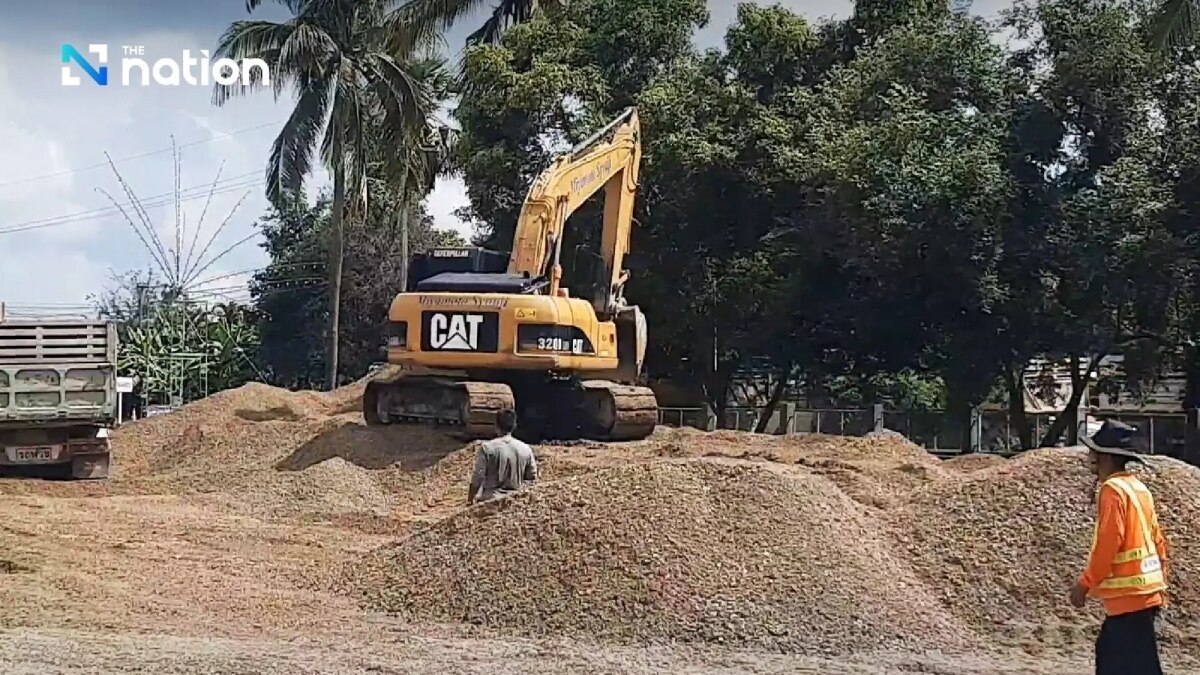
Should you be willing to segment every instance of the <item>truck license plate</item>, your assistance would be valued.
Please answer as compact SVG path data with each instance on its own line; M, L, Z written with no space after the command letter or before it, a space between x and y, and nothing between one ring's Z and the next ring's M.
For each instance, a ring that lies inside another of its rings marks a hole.
M33 463L52 460L53 454L51 447L27 447L23 448L15 448L14 459L19 462L29 462Z

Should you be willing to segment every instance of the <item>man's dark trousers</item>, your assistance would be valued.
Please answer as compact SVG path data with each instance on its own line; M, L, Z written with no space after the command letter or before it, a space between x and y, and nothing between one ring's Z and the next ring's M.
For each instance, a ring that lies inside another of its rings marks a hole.
M1159 659L1155 629L1155 620L1161 608L1153 608L1107 617L1102 624L1096 643L1096 675L1163 675Z

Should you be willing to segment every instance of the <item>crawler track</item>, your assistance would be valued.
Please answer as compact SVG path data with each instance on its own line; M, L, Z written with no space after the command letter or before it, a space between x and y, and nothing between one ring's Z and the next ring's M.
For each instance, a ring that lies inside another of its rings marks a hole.
M645 438L653 432L658 420L658 408L656 398L651 388L625 385L603 380L582 381L583 407L587 419L582 421L588 432L586 437L607 441L625 441Z
M454 428L457 435L465 439L485 438L494 435L495 417L500 410L514 408L515 404L513 393L509 386L501 383L478 382L428 377L411 377L388 381L375 381L368 383L364 396L363 411L368 425L415 424Z
M389 381L375 381L368 384L364 399L364 416L370 425L413 424L450 428L459 437L467 440L491 437L495 432L495 418L500 409L520 410L521 435L531 438L561 440L589 439L603 441L625 441L646 438L657 424L657 400L649 388L598 380L543 383L515 387L504 383L461 380L431 376L411 376Z

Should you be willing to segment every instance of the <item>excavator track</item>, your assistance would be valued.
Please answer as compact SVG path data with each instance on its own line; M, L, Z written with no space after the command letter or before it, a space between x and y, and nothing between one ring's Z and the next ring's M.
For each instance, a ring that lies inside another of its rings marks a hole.
M408 424L450 428L457 437L469 440L494 437L496 414L503 409L520 410L518 435L537 440L569 440L626 441L643 439L653 432L658 420L657 401L652 389L601 380L565 382L555 385L518 386L516 393L509 384L466 380L432 376L408 376L389 381L368 382L363 401L364 418L371 426Z
M658 409L656 396L650 388L620 384L602 380L588 380L581 383L583 399L583 410L589 419L582 420L587 431L586 437L606 441L622 441L639 440L651 435L658 421Z
M466 440L492 437L495 433L495 417L500 410L515 408L514 394L508 385L500 383L465 381L443 378L418 376L400 378L390 381L370 381L364 393L363 408L364 418L369 426L411 424L452 428L457 436Z

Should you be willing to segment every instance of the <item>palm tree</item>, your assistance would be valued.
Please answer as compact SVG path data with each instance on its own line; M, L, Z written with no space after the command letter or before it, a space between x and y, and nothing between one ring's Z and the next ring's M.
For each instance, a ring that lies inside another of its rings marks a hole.
M467 37L467 44L496 43L509 27L530 20L539 6L564 6L565 0L404 0L402 4L392 13L392 26L393 36L403 48L427 43L459 21L481 8L495 3L491 15L482 26Z
M343 221L349 205L361 210L366 198L367 137L375 124L385 130L384 138L402 136L409 130L423 131L435 102L428 87L409 73L408 55L412 52L389 48L386 3L382 0L276 0L290 9L294 18L283 22L245 20L233 22L219 41L215 58L260 58L270 68L270 88L277 99L290 89L296 104L273 145L266 169L266 196L278 205L286 193L297 192L313 168L313 154L317 150L333 181L330 259L330 311L327 350L327 376L329 388L337 387L339 333L344 231ZM215 85L214 104L223 105L232 97L267 87L258 71L252 71L250 84ZM247 11L254 11L264 0L246 0Z
M406 283L411 252L409 246L410 220L418 205L419 200L433 189L437 177L448 170L456 136L453 130L436 117L431 111L420 128L398 137L385 128L375 142L368 173L374 188L391 197L396 206L397 228L401 238L401 283ZM428 86L437 100L443 100L451 94L452 79L446 70L444 58L430 56L410 63L413 77ZM409 290L402 287L398 291Z
M1200 0L1162 0L1155 18L1153 33L1153 38L1156 48L1163 50L1190 43L1194 39L1197 20L1200 16Z

